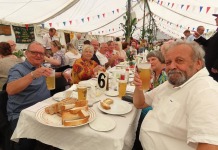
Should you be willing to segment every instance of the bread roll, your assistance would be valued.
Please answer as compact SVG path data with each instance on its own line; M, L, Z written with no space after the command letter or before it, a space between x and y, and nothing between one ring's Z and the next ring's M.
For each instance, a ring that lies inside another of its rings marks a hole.
M100 102L102 108L106 110L107 110L111 109L110 105L106 104L108 103Z
M108 98L104 100L103 101L103 102L109 105L113 104L113 100L109 98Z

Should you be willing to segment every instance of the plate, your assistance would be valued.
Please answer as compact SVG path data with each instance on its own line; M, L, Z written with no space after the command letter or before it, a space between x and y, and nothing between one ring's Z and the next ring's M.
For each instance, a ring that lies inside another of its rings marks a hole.
M55 100L58 101L60 101L65 98L65 93L64 92L60 92L55 94L51 97Z
M105 95L109 96L114 97L119 95L118 91L114 91L110 90L108 91L107 92L106 90Z
M97 131L109 131L115 128L116 124L116 123L113 119L103 116L99 117L97 117L93 122L89 123L89 126L93 129Z
M113 115L117 114L121 114L120 115L129 113L132 109L132 105L125 101L121 100L114 100L114 103L110 105L111 107L111 109L107 110L103 109L101 106L100 101L98 104L98 108L102 111L109 114L115 114Z
M56 114L52 115L46 113L45 111L45 107L44 107L40 109L39 109L36 114L36 116L35 116L37 121L45 125L55 127L66 128L70 128L75 127L82 126L91 122L95 119L96 115L95 111L93 109L89 108L88 112L90 115L89 121L87 123L81 124L77 126L64 126L62 125L62 121L61 117Z

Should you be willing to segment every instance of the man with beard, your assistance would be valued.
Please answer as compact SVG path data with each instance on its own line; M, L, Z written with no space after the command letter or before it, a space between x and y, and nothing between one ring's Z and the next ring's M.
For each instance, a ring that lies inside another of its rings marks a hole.
M144 149L149 150L218 150L218 98L218 84L209 74L204 64L204 52L200 46L196 43L192 42L177 41L179 42L173 42L166 51L165 59L166 63L166 71L168 76L168 80L156 88L150 91L145 93L141 90L142 86L142 82L138 74L136 72L134 79L134 83L136 87L134 93L133 100L135 107L141 109L152 105L153 109L146 116L143 121L140 132L140 140Z

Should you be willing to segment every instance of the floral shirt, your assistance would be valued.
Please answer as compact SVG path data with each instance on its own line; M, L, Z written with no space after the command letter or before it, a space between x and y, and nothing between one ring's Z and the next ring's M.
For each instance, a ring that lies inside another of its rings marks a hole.
M163 83L167 80L167 75L165 71L165 68L164 68L158 78L156 80L156 76L154 72L153 75L153 82L151 83L152 85L152 89L158 86Z
M98 64L93 60L86 60L83 58L79 58L81 59L77 59L74 64L72 68L73 68L73 74L72 72L73 78L73 80L74 84L78 84L78 82L83 80L87 80L91 78L93 78L91 77L95 75L94 74L93 70Z

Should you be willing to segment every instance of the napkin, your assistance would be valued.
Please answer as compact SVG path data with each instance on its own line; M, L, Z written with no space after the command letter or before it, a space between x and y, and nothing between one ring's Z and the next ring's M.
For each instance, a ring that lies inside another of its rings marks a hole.
M94 80L90 79L90 80L81 81L77 84L79 85L83 85L87 87L96 86L97 86L97 84L96 80Z

